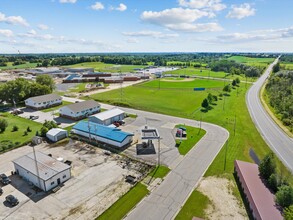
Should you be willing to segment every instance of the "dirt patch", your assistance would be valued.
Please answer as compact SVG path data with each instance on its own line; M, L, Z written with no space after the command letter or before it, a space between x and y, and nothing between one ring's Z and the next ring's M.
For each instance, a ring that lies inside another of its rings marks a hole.
M191 78L184 78L179 80L173 79L163 79L163 81L174 82L179 82L188 81L192 81L195 79Z
M223 178L212 177L208 177L202 179L198 188L197 189L205 195L211 200L212 204L213 205L209 205L205 212L208 219L227 220L231 219L232 220L238 219L236 220L248 219L246 212L243 206L237 199L233 194L232 189L237 186L231 181L227 179Z

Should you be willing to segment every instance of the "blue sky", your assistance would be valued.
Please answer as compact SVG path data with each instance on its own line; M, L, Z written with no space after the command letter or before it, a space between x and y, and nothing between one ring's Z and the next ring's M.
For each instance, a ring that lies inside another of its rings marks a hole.
M83 52L293 52L293 0L233 0L132 0L4 0L0 0L0 53L20 53Z

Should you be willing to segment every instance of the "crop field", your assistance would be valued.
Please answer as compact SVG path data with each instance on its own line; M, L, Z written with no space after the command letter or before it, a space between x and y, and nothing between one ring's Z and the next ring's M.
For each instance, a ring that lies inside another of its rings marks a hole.
M237 62L243 63L250 66L261 67L267 67L270 62L271 64L274 60L274 58L254 58L242 56L231 56L233 57L229 57L228 60L233 60Z
M142 68L146 66L136 65L123 65L107 64L100 62L84 62L86 63L81 63L68 66L66 66L64 67L83 68L81 67L93 68L96 70L94 71L107 72L120 72L118 71L125 72L134 72L136 68Z
M194 62L190 62L176 61L168 61L167 64L168 66L177 65L175 64L180 64L185 65L187 63L193 65L197 65L206 66L207 64L206 63Z
M20 69L31 68L35 68L37 65L37 63L32 63L26 62L28 63L24 64L14 66L13 67L12 62L8 62L7 65L8 66L0 66L1 71L2 70L15 69Z
M281 62L281 69L288 70L293 70L293 63L287 63Z

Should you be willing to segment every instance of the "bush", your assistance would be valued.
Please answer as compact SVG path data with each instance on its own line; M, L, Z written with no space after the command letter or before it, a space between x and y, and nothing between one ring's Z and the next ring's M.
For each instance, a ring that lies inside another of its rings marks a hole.
M28 125L27 130L27 132L31 132L32 131L30 127Z
M290 206L284 209L284 219L287 220L293 220L293 205L290 205Z
M268 184L270 189L274 191L272 192L277 192L279 184L278 178L277 174L273 173L273 175L272 173L268 180Z
M14 125L12 131L13 132L18 131L19 127L18 129L18 126Z
M26 132L25 130L23 136L27 136L28 134L27 130Z
M41 131L41 137L45 137L47 132L48 132L49 129L46 127L44 126L42 127L40 133Z
M278 188L278 192L276 194L276 202L281 206L284 208L286 208L292 205L293 203L293 188L291 186L283 185L282 186Z
M259 171L261 176L266 180L268 180L273 173L275 173L275 170L276 166L274 161L273 158L274 157L272 153L266 155L260 163L259 166Z
M8 126L8 124L7 120L3 119L0 119L0 133L4 132Z

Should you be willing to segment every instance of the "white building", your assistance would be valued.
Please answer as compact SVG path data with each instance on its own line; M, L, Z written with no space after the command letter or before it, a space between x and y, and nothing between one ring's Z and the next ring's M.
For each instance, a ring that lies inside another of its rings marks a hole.
M113 122L123 120L125 117L125 112L118 108L113 108L113 109L102 112L91 116L89 118L90 121L96 123L108 126L109 124L110 126Z
M28 154L17 159L13 161L15 169L15 172L19 175L24 179L30 182L36 186L44 191L48 191L54 188L64 182L68 180L71 176L71 166L57 160L40 152L36 152L36 161L33 153Z
M53 106L57 106L62 104L62 97L56 94L46 94L48 95L43 95L39 96L31 97L25 100L25 103L26 107L32 108L35 109L40 109L49 108Z
M65 130L58 128L54 128L50 129L46 134L46 137L50 140L54 142L56 142L67 137L68 137L68 132Z
M120 129L106 126L91 122L81 121L80 121L72 128L71 132L78 135L88 138L92 141L95 141L105 143L110 145L113 146L121 148L131 143L133 138L134 134L129 133L121 131Z
M59 109L60 116L66 118L68 118L74 120L79 120L87 117L90 115L100 112L100 104L93 100L88 100L86 101L80 102L68 105L63 107Z

